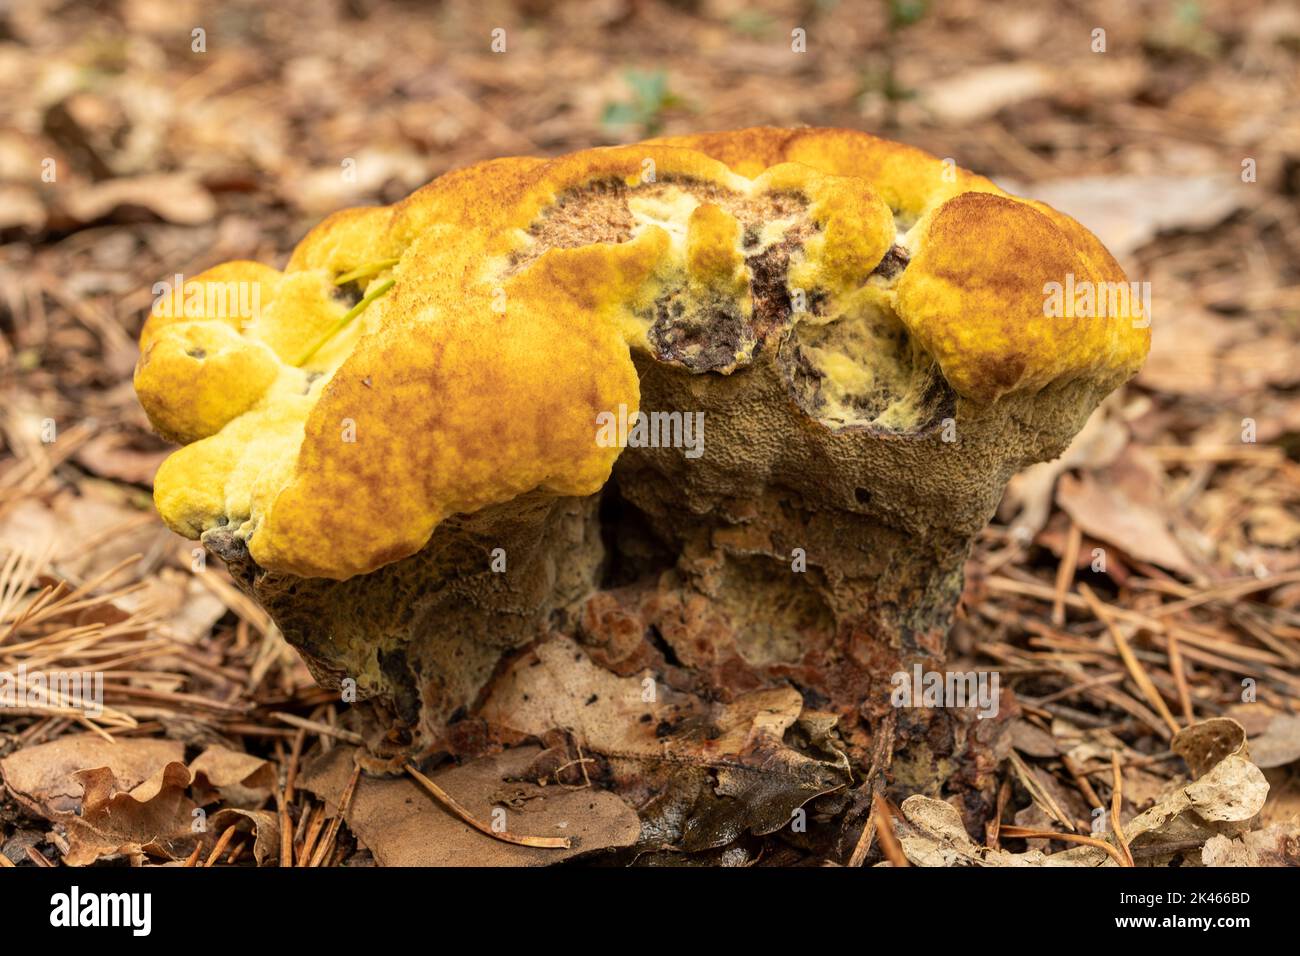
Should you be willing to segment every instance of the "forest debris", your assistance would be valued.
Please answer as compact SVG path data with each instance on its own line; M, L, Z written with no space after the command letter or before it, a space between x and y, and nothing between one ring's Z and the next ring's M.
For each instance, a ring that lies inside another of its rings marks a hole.
M72 458L98 476L134 484L150 485L159 466L169 453L169 450L144 450L136 446L138 442L127 432L103 432L91 438L78 448ZM157 444L150 439L150 445Z
M189 765L195 776L194 793L200 803L207 804L218 798L236 808L255 809L263 805L273 791L276 780L276 770L269 761L219 745L209 747Z
M878 791L872 794L873 809L872 816L873 827L879 837L882 853L891 866L902 867L910 865L898 841L891 823L893 815L887 802Z
M1056 757L1061 751L1061 743L1051 734L1035 724L1020 718L1011 723L1011 744L1016 749L1033 757Z
M1125 822L1116 845L1098 846L1094 838L1019 827L1001 827L1002 837L1050 838L1083 844L1052 855L1035 849L1019 854L978 845L968 836L957 810L948 803L919 795L910 796L901 806L908 826L898 826L900 841L911 863L923 866L1117 865L1120 859L1140 858L1144 863L1158 862L1187 853L1189 847L1202 848L1214 836L1232 837L1247 832L1263 806L1269 787L1261 771L1244 756L1245 733L1235 721L1220 719L1195 725L1175 735L1173 747L1193 768L1193 780L1178 787L1157 805ZM1111 808L1113 819L1118 817L1118 799Z
M19 749L0 760L0 776L10 792L32 812L49 819L73 812L83 802L83 784L75 774L87 768L104 768L112 775L119 789L129 791L153 776L167 764L184 760L184 745L177 741L147 738L132 738L109 742L94 734L67 735L43 744Z
M110 743L91 733L62 737L45 744L24 748L0 760L0 772L7 788L23 806L66 831L69 848L63 861L70 866L88 865L102 858L124 854L138 863L147 855L182 860L205 833L221 833L232 824L257 833L253 853L259 864L278 851L279 829L275 815L255 809L270 791L275 769L265 760L212 746L189 767L183 763L184 745L178 741L134 737ZM224 807L213 814L204 827L195 829L196 810L216 796L244 807Z
M1076 830L1074 824L1051 793L1057 787L1047 782L1049 778L1027 764L1014 750L1008 758L1012 768L1024 789L1028 792L1034 805L1059 825L1070 831Z
M1034 464L1016 474L1009 482L998 510L1003 520L1010 520L1013 537L1029 541L1043 529L1051 513L1055 486L1060 475L1072 468L1091 469L1102 468L1115 460L1129 442L1129 430L1115 413L1113 400L1107 400L1094 411L1083 428L1059 458Z
M931 85L923 94L922 102L941 122L953 124L980 120L991 116L1010 105L1048 94L1055 85L1054 74L1039 63L1020 61L978 67Z
M156 575L151 575L144 580L140 589L115 601L115 605L125 611L149 611L162 620L157 631L169 638L196 647L210 635L213 627L227 611L226 606L194 575L171 568L161 568Z
M1177 735L1171 743L1171 749L1182 757L1191 770L1193 778L1199 778L1227 757L1239 755L1248 757L1246 729L1237 721L1229 718L1212 718L1188 728Z
M1037 849L1020 855L977 845L966 831L958 811L948 802L921 795L913 795L904 800L900 808L905 822L894 820L895 831L903 852L911 863L917 866L1025 866L1049 864L1051 857Z
M1130 676L1154 710L1162 717L1172 733L1178 733L1179 726L1151 679L1135 655L1128 640L1120 626L1115 623L1105 606L1086 584L1080 584L1079 591L1089 605L1094 614L1105 626Z
M208 818L208 826L213 832L224 833L231 829L240 832L251 832L253 836L253 857L259 867L277 859L279 851L280 835L279 820L276 814L270 811L235 808L222 808Z
M1214 834L1234 835L1249 830L1263 806L1270 787L1261 770L1249 761L1245 748L1245 733L1235 721L1217 717L1185 729L1174 737L1171 747L1185 759L1192 770L1192 780L1178 787L1166 799L1124 824L1131 848L1159 852L1163 846L1178 847L1205 841Z
M1117 258L1122 260L1163 232L1179 229L1191 230L1212 228L1243 204L1245 196L1241 181L1231 174L1210 173L1190 176L1158 175L1126 175L1083 177L1034 183L1032 188L1036 198L1077 219L1093 232Z
M85 788L79 813L59 814L54 819L67 829L69 848L63 860L68 866L86 866L102 858L124 854L137 863L147 854L181 860L191 852L196 835L191 829L197 807L186 792L193 778L182 762L169 762L149 779L128 791L120 787L111 770L100 768L80 771L75 775Z
M153 174L137 177L112 179L73 190L63 197L63 209L75 219L84 223L92 222L129 207L144 208L170 222L193 226L211 220L216 212L216 204L212 197L190 174Z
M1134 860L1129 841L1125 834L1122 823L1121 814L1123 802L1122 790L1123 786L1123 779L1119 759L1118 751L1111 751L1112 791L1110 819L1112 836L1123 857L1123 864L1130 867L1134 866Z
M479 820L503 823L508 831L570 838L568 849L536 848L504 843L480 834L436 803L409 777L385 778L363 777L356 788L346 823L383 866L543 866L599 849L630 846L641 832L636 813L621 798L601 790L573 790L511 782L542 752L539 747L525 746L434 773L431 777ZM339 746L307 767L298 785L337 806L352 771L353 747ZM519 811L491 802L508 783L512 789L525 785L538 798L527 800L527 809Z
M1249 735L1248 741L1250 754L1254 763L1262 769L1283 767L1300 761L1300 717L1290 713L1278 711L1257 704L1248 706L1256 708L1257 726ZM1231 713L1235 717L1241 716L1235 711Z
M514 845L533 848L556 849L570 849L572 844L568 837L555 837L519 835L503 830L499 832L477 818L445 790L410 764L405 767L408 774L446 809L465 823L487 836ZM342 801L342 812L346 812L349 790ZM517 794L509 803L518 804ZM500 794L499 790L493 793L494 798Z
M133 555L140 555L149 551L159 532L147 511L126 505L108 490L103 488L79 494L61 493L48 504L33 497L21 499L21 505L0 514L0 551L25 550L37 541L50 543L55 568L60 574L80 579L89 578Z
M4 842L0 852L5 862L0 864L12 867L22 860L27 859L28 852L34 849L44 842L45 837L41 831L29 828L25 828L13 831Z
M1192 576L1196 574L1195 567L1169 529L1169 520L1163 510L1157 468L1130 448L1102 472L1063 475L1057 486L1056 501L1085 534L1117 548L1141 560Z
M653 696L644 692L646 680L654 681L649 672L624 679L594 664L582 648L565 637L540 644L533 653L513 663L494 684L480 714L488 724L502 731L539 737L554 728L564 728L587 749L611 755L657 758L664 752L657 730L663 723L679 724L704 715L706 707L696 698L655 683ZM591 697L584 699L567 691L572 687L583 687ZM585 701L595 696L593 704Z
M13 184L0 185L0 229L7 229L17 227L36 232L45 225L46 219L45 206L31 189Z
M1247 866L1300 866L1300 825L1294 824L1288 825L1275 824L1260 830L1247 832L1234 837L1215 835L1206 842L1201 854L1201 862L1206 866L1242 867Z
M615 776L634 778L637 791L655 791L666 805L665 789L692 805L675 819L674 835L689 852L723 846L746 832L765 834L788 825L795 810L817 796L843 787L849 781L841 760L830 762L807 756L783 744L783 734L798 720L804 708L800 694L790 687L751 692L726 705L712 705L659 685L649 701L644 676L619 677L593 664L584 651L566 638L556 638L537 647L502 676L481 712L487 723L501 731L540 737L556 727L569 732L584 749L616 761ZM561 689L576 686L593 689L593 696L587 702Z

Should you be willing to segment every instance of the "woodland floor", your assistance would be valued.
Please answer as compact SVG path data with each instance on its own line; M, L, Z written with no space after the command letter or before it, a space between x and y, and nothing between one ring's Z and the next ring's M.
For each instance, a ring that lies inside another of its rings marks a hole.
M1176 729L1214 717L1237 719L1270 789L1253 837L1191 847L1207 862L1300 862L1300 114L1300 9L1288 2L1008 3L767 3L613 0L567 3L231 2L136 0L85 4L31 1L0 8L0 669L103 670L106 708L97 720L46 708L0 710L0 756L9 790L0 792L0 865L57 866L130 857L150 863L363 865L382 857L339 819L338 803L299 785L308 761L349 745L336 695L320 690L268 621L215 566L193 572L192 544L167 532L151 507L150 479L169 447L152 435L131 387L137 336L159 281L238 257L281 264L297 239L325 214L344 206L393 201L444 171L505 153L549 155L656 134L768 124L846 125L909 142L1074 214L1100 235L1135 279L1154 289L1154 349L1144 370L1101 408L1063 459L1021 473L973 553L952 639L954 667L997 669L1019 700L1014 751L1000 764L999 815L982 822L984 847L1057 853L1074 844L1031 834L1087 832L1094 809L1118 799L1125 821L1158 802L1188 769L1169 746ZM100 812L70 825L82 789L135 786L180 763L128 805L100 792ZM157 842L159 815L205 809L206 838ZM500 842L474 835L456 862L506 862ZM730 862L826 862L794 850L735 857ZM864 842L853 863L898 860L899 849ZM807 30L807 54L790 52L792 28ZM579 762L552 785L582 788ZM493 28L506 28L507 53L490 52ZM1106 52L1090 49L1095 28L1106 29ZM193 28L206 30L206 51L192 51ZM926 863L924 838L906 856Z

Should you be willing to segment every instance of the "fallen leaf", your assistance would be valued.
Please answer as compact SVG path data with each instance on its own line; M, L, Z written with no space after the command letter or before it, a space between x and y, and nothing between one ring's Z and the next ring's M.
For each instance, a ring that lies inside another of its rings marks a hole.
M913 865L927 867L973 866L983 867L1010 867L1054 865L1053 856L1035 849L1021 855L976 844L966 831L959 812L947 802L919 794L905 798L900 808L904 817L903 821L894 820L895 828L904 854Z
M1255 764L1264 769L1282 767L1300 761L1300 717L1287 713L1276 713L1262 733L1249 739L1250 753Z
M556 727L570 732L588 749L611 755L659 757L663 754L660 729L663 724L676 725L705 717L708 707L697 698L655 683L653 699L646 701L645 681L654 679L649 670L624 679L595 664L585 652L565 637L538 645L533 655L519 660L495 682L479 716L501 732L540 737ZM581 687L585 695L572 692Z
M1230 718L1212 718L1183 729L1171 740L1171 749L1185 760L1191 770L1194 778L1199 778L1220 762L1230 756L1245 754L1247 739L1246 730L1240 722Z
M1249 832L1263 808L1270 787L1262 771L1245 757L1245 732L1241 725L1227 718L1218 718L1183 729L1170 744L1192 767L1194 779L1175 788L1167 797L1122 825L1131 850L1145 865L1162 865L1189 852L1187 847L1204 848L1212 837L1233 837ZM1035 849L1021 855L976 844L965 831L959 812L949 804L920 794L906 798L901 807L904 819L893 821L907 860L919 866L1115 866L1114 860L1103 850L1083 844L1052 855ZM1093 755L1074 751L1081 760Z
M1300 866L1300 825L1292 824L1288 826L1276 824L1261 830L1248 832L1232 838L1221 835L1212 836L1202 849L1201 862L1206 866L1221 867Z
M1246 202L1249 188L1236 175L1218 173L1188 176L1146 175L1097 176L1035 182L1031 188L1033 197L1073 217L1093 232L1116 258L1123 259L1156 237L1159 233L1177 230L1204 230L1217 225Z
M532 746L516 748L432 774L431 778L481 822L493 823L495 810L511 835L568 836L573 843L569 849L526 847L497 840L477 831L445 809L410 777L388 778L361 777L346 816L348 825L381 866L542 866L558 863L585 852L633 845L641 831L635 811L615 795L602 790L544 787L516 782L542 751ZM336 806L353 771L353 747L338 746L306 767L299 785ZM521 812L492 802L504 788L517 789L523 785L534 797Z
M276 771L273 764L258 757L217 745L209 747L189 765L195 777L194 796L202 804L212 803L217 797L236 808L254 810L261 806L273 792L276 782Z
M1136 379L1143 387L1173 395L1196 395L1217 394L1223 382L1224 372L1219 360L1220 356L1239 332L1227 319L1198 307L1190 302L1173 302L1161 315L1159 321L1153 321L1151 351Z
M1033 757L1042 758L1057 757L1061 751L1060 743L1050 733L1023 719L1017 719L1011 725L1011 740L1014 748Z
M120 789L129 790L144 782L169 763L184 760L184 745L177 741L131 737L110 742L96 734L87 733L64 736L49 742L19 749L0 760L0 776L11 794L30 811L51 820L74 811L82 804L83 784L76 776L77 772L89 768L103 768L110 772Z
M128 737L111 743L94 734L78 734L19 750L0 760L0 778L19 804L67 832L68 848L63 861L70 866L89 865L103 858L125 855L136 863L148 856L182 860L199 840L211 841L230 824L255 832L254 854L260 863L279 854L278 821L274 814L226 806L210 816L204 829L194 830L196 803L191 790L201 803L210 803L214 792L224 800L252 807L266 800L274 784L274 767L265 760L212 746L189 767L184 766L184 744L178 741Z
M626 798L641 807L653 798L657 820L646 825L663 841L691 851L721 847L747 832L760 835L788 825L794 810L816 797L848 785L848 767L842 756L832 762L807 756L783 743L784 733L799 720L804 707L801 695L790 686L754 691L726 704L710 704L657 683L652 700L646 700L648 674L620 677L593 663L584 651L565 637L538 645L532 655L521 658L498 680L479 715L498 732L539 739L557 728L569 733L584 752L600 754L612 760L615 783ZM585 699L572 688L592 691Z
M100 768L81 771L75 775L85 788L80 813L62 815L58 820L68 831L68 848L63 861L70 866L85 866L107 857L125 855L138 863L146 854L173 859L185 858L199 838L192 829L196 804L186 795L193 776L182 762L170 762L152 777L129 791L124 791L110 769Z
M161 533L156 520L148 512L124 504L107 489L97 489L83 483L81 494L63 493L56 496L48 505L35 498L23 498L0 517L0 549L27 551L36 543L51 547L55 570L64 577L83 580L108 569L130 556L147 554ZM95 547L87 547L88 540L96 542Z
M142 485L151 485L155 473L162 462L174 449L139 448L131 435L121 432L105 432L94 436L78 447L73 456L76 461L93 473L102 477Z
M979 67L932 84L921 96L921 103L941 122L951 124L977 121L992 116L1005 107L1049 94L1055 86L1055 76L1045 67L1030 60Z
M208 821L209 832L214 835L222 834L228 827L234 826L241 832L252 832L254 836L253 849L254 861L260 866L279 861L281 833L278 814L269 811L234 808L223 808L211 816Z
M1000 517L1009 522L1012 536L1025 541L1032 540L1046 525L1052 509L1052 498L1058 477L1071 468L1094 469L1106 466L1115 460L1129 442L1129 431L1107 403L1092 412L1087 422L1062 455L1056 459L1032 465L1013 476L1004 493L999 509Z
M403 193L428 181L430 173L427 157L418 152L404 149L363 149L349 159L352 177L345 177L338 164L314 169L303 169L299 174L288 177L285 182L286 196L308 214L321 214L364 201L370 197L381 193L386 183L395 182Z
M1056 490L1056 501L1086 535L1116 547L1134 557L1192 577L1196 576L1195 567L1171 532L1169 518L1164 512L1160 489L1160 472L1130 445L1114 463L1101 471L1062 475Z
M154 629L169 638L193 646L209 637L213 626L228 610L222 600L200 582L198 576L173 568L163 568L157 574L144 579L141 589L122 596L114 605L125 612L147 613L164 622Z
M70 191L63 200L63 210L74 219L84 223L94 222L125 208L134 207L146 209L166 221L182 225L195 225L210 221L217 211L215 200L196 179L186 174L151 174L142 176L113 178Z
M1227 716L1245 728L1251 761L1262 769L1268 770L1287 767L1300 761L1300 716L1287 712L1277 710L1261 702L1245 703L1228 708Z

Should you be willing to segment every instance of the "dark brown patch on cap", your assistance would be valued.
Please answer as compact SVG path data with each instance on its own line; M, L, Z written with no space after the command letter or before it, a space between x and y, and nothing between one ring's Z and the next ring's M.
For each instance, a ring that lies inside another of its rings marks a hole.
M737 356L752 349L756 341L753 329L742 314L736 301L721 298L688 310L684 292L661 297L656 302L656 316L648 336L657 360L679 365L696 374L711 372L730 373L742 362Z
M890 248L871 274L880 276L884 278L892 278L901 273L908 265L910 258L906 250L897 244Z

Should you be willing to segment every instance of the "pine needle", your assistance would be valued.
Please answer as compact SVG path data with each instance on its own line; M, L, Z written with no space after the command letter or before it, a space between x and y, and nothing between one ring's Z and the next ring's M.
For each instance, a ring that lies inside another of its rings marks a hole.
M297 360L293 364L297 366L301 366L313 357L317 351L344 329L355 319L364 312L369 305L389 291L395 285L395 280L388 279L368 289L363 298L337 321L332 328Z
M480 822L458 801L412 765L408 763L404 766L408 773L448 810L467 824L487 836L504 842L527 847L569 849L572 842L566 837L549 837L515 836L508 833L495 831L492 827Z

